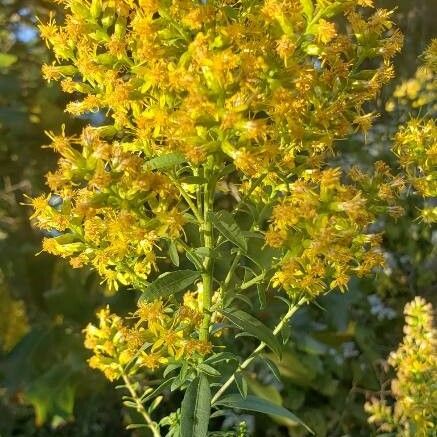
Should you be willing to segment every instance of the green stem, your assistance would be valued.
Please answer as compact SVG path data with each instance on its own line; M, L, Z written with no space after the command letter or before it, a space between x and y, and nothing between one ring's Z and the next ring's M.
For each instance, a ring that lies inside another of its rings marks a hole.
M128 376L123 372L122 377L126 387L128 390L136 406L136 410L144 419L146 424L147 424L153 435L153 437L161 437L161 435L158 424L152 420L150 416L145 409L138 396L135 389L132 384Z
M278 335L286 325L289 320L306 300L305 298L301 298L296 304L291 306L287 312L280 321L273 331L274 335ZM264 350L267 345L262 341L258 346L249 356L239 367L240 371L248 367L251 362L256 358L258 354ZM221 387L216 393L213 397L211 402L212 406L223 394L235 380L235 372Z
M202 278L203 283L202 300L202 304L203 318L199 334L200 341L209 341L209 328L211 320L211 312L213 285L213 264L212 251L214 247L213 230L213 225L210 216L210 212L212 212L215 186L216 185L210 182L213 181L212 173L208 172L209 168L205 168L205 175L208 182L204 185L203 208L203 222L201 228L204 247L208 248L208 255L204 258Z
M243 290L247 289L248 288L262 280L265 276L265 273L261 273L261 274L256 276L250 280L241 284L240 289Z
M239 264L239 261L241 257L241 253L239 250L236 254L232 263L225 279L221 288L221 296L222 300L224 299L226 292L228 289L234 275L234 273Z
M198 220L199 224L203 224L203 219L200 213L200 212L192 200L190 196L179 182L177 179L170 175L169 176L169 177L177 188L178 188L180 193L187 203L197 220Z

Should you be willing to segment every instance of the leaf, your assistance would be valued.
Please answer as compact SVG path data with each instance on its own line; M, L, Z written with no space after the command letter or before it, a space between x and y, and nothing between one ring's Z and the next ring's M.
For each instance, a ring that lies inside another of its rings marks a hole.
M148 408L148 413L150 414L154 411L155 411L158 406L159 406L163 399L163 396L158 396L153 400L151 404Z
M157 170L166 169L178 165L182 163L186 160L183 154L175 152L166 154L153 158L145 163L145 167L148 169Z
M303 11L308 21L310 21L312 18L314 10L314 6L312 0L300 0L301 6L302 4Z
M241 372L236 372L234 376L236 385L237 385L238 390L243 399L247 398L248 387L247 382L244 376Z
M212 365L225 361L229 361L234 360L238 362L240 358L236 355L229 352L221 352L211 356L204 361L204 363L206 363L210 365Z
M179 256L176 245L174 241L170 241L168 252L170 258L173 264L177 267L179 267Z
M147 302L154 300L158 298L167 297L185 290L185 289L191 285L200 277L200 273L192 270L182 270L166 273L160 276L146 288L145 292L143 292L140 298L140 301Z
M225 410L218 410L214 412L210 415L211 420L213 418L225 416L226 414Z
M31 402L35 409L36 421L37 425L42 425L50 416L57 416L64 420L71 419L73 411L74 401L76 386L72 370L65 365L57 364L40 377L34 380L28 388L25 397Z
M227 211L221 211L209 214L210 219L218 231L228 240L234 244L243 251L246 252L247 250L247 243L242 232L232 216L232 214Z
M281 379L280 372L277 366L274 362L269 359L265 357L263 357L263 359L269 368L276 379L280 382L281 382Z
M143 428L147 428L150 426L146 424L130 424L126 426L126 428L127 430Z
M144 403L160 394L164 391L171 386L176 377L172 377L172 378L167 379L162 383L154 390L149 394L142 399L142 403Z
M202 363L198 365L198 370L199 370L208 375L213 377L217 377L221 376L221 373L213 367L211 365L204 363Z
M238 394L230 394L218 400L215 405L225 406L225 407L258 412L275 416L284 417L304 427L312 434L314 433L305 423L294 414L282 406L274 404L266 400L249 394L245 399Z
M211 397L211 393L209 383L207 377L203 374L201 374L191 382L187 389L181 405L181 437L206 437L208 432L208 427L210 415Z
M235 309L223 309L221 311L224 316L233 323L248 333L256 337L268 346L279 356L281 356L281 346L278 340L270 329L260 321L251 315L241 310Z
M198 270L202 270L203 268L203 264L204 259L211 256L211 249L204 247L197 247L197 248L186 250L186 257L187 257L189 261L191 261Z
M163 377L166 378L168 374L169 374L175 370L181 367L181 364L169 364L166 368L163 373Z
M240 293L236 293L233 297L233 299L237 299L243 302L248 305L250 309L253 309L253 303L251 299L246 295Z
M180 180L181 183L191 184L194 185L198 185L206 183L208 181L204 178L199 176L185 176L187 177L182 177Z
M18 59L16 55L11 54L7 53L0 53L0 68L7 68L14 64Z
M265 308L267 304L267 300L265 290L265 286L262 284L257 284L257 293L260 305L260 309L264 309Z

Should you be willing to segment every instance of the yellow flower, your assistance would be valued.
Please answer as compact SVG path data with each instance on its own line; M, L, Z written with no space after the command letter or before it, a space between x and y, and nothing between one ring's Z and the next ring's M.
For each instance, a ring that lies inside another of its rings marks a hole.
M337 36L337 33L336 28L334 23L326 21L327 20L321 19L320 18L317 28L317 40L325 44L330 42L331 40Z

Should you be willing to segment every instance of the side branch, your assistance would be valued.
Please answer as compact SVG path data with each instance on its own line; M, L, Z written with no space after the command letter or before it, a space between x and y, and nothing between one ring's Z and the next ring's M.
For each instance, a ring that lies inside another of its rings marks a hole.
M154 437L161 437L161 433L160 433L158 425L152 420L150 416L145 409L138 396L135 389L134 389L128 376L123 372L122 377L126 387L128 390L136 406L136 411L144 418L145 422L151 431Z
M302 298L294 305L290 306L290 308L277 325L273 331L274 335L278 335L286 325L289 320L302 305L306 302L306 298ZM258 346L249 356L239 367L239 370L243 370L248 367L251 362L256 358L258 354L264 350L267 343L261 342ZM224 393L235 380L235 372L222 386L216 393L213 397L211 402L212 406Z

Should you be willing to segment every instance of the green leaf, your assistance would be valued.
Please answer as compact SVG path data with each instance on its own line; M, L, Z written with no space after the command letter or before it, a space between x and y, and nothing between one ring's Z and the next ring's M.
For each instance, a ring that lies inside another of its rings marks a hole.
M280 383L281 381L281 379L280 372L277 366L274 362L269 359L265 357L263 357L263 359L274 376Z
M206 437L208 432L208 427L210 415L211 397L211 393L209 383L207 377L203 374L201 374L191 382L187 389L181 405L181 437Z
M187 259L199 270L200 270L203 268L202 261L199 257L194 250L190 250L192 251L186 251L185 256L186 254Z
M73 411L74 401L76 386L74 373L65 365L57 364L39 378L35 379L28 388L25 396L35 408L36 423L41 426L50 416L57 416L64 420L71 419Z
M303 11L308 21L309 21L312 19L314 10L314 6L312 0L300 0L301 6L302 4Z
M213 367L211 365L204 363L200 363L197 368L202 372L210 376L215 377L221 376L221 373Z
M166 297L183 291L192 284L200 277L200 273L192 270L181 270L179 271L169 272L162 275L149 285L140 297L140 301L147 302L160 298Z
M145 168L155 170L167 169L173 167L182 163L186 160L183 154L175 152L170 153L166 154L153 158L145 163Z
M232 309L225 309L221 310L222 314L229 320L244 331L254 336L263 342L268 346L279 356L281 356L281 346L278 340L270 329L260 321L251 315L241 310L230 308Z
M130 424L126 426L126 428L127 430L143 428L147 428L150 426L146 424Z
M170 258L173 264L177 267L179 267L180 259L179 261L179 256L176 245L174 241L170 241L168 252Z
M198 185L206 183L208 181L204 178L199 176L185 176L187 177L182 177L180 180L181 183L191 184L194 185Z
M179 364L169 364L166 368L163 373L163 377L166 378L168 374L169 374L175 370L181 367L181 364L177 363Z
M237 385L238 390L243 399L247 398L248 387L247 382L244 376L241 372L236 372L234 376L236 385Z
M14 64L18 59L16 55L11 54L7 53L0 53L0 68L7 68Z
M247 250L247 244L246 240L239 227L235 221L231 213L227 211L220 211L218 212L209 214L210 219L217 230L228 240L234 244L243 251L246 252Z
M239 357L236 355L229 352L220 352L218 353L213 355L207 358L204 362L211 365L217 364L224 361L231 361L233 360L237 362L239 361Z
M263 284L257 284L257 293L260 305L260 308L263 309L265 308L267 304L267 300L265 290L265 285Z
M230 394L218 400L215 405L225 406L225 407L258 412L280 417L284 417L304 427L312 434L314 433L305 423L294 414L282 406L274 404L266 400L249 394L245 399L238 394Z
M162 383L154 390L149 394L142 399L142 403L144 403L157 396L167 389L168 388L170 388L173 382L176 378L177 377L173 377L168 379L167 379Z

